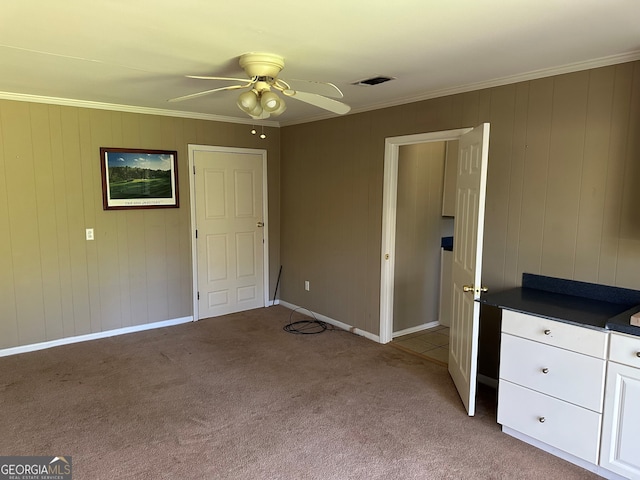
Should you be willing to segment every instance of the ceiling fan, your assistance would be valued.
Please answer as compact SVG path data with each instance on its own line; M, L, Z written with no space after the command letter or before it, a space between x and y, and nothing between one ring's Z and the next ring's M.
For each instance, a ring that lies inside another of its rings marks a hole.
M338 114L345 114L349 112L351 107L341 102L320 94L301 91L293 89L289 82L277 77L284 67L284 58L276 54L252 52L241 55L239 61L240 66L245 72L248 78L238 78L188 75L187 78L238 82L242 83L212 89L171 99L170 102L177 102L191 99L211 94L215 92L228 90L249 89L239 95L237 102L238 107L254 119L263 119L279 115L287 108L284 100L273 91L279 91L283 96L292 98ZM324 82L304 81L310 84L322 85L329 88L327 95L337 98L344 97L341 91L335 84Z

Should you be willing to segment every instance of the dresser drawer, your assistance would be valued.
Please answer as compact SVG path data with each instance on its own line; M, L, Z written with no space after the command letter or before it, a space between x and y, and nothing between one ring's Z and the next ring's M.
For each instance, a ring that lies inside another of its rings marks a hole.
M640 368L640 337L612 332L610 338L609 359L612 361L633 367Z
M551 346L507 334L502 334L501 351L500 378L600 413L602 412L604 382L605 378L606 362L600 359Z
M502 331L514 335L585 354L602 359L606 358L607 344L607 332L569 324L549 319L507 310L502 310Z
M599 438L601 415L592 411L505 381L501 380L499 384L498 401L498 423L587 461L596 464L598 460Z

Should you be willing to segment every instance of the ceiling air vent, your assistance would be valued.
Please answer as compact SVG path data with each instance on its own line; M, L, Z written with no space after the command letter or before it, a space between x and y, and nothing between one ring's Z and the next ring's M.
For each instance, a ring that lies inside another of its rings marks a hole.
M395 77L381 76L376 76L374 77L358 81L353 83L353 85L357 85L370 86L381 84L395 79Z

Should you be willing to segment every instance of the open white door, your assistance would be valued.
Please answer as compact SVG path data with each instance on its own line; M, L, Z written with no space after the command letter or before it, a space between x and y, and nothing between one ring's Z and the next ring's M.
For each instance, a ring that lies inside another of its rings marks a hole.
M484 123L460 137L457 177L452 277L453 285L453 301L450 333L448 369L469 415L473 416L475 411L480 304L474 300L479 298L482 290L481 285L483 238L489 135L489 123Z

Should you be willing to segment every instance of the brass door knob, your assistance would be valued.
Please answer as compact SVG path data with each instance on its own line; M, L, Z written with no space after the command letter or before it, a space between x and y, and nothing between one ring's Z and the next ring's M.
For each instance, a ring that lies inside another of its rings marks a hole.
M472 292L475 290L475 286L473 285L464 285L463 288L463 292ZM479 292L486 292L488 291L488 287L481 287L477 290L479 290Z

